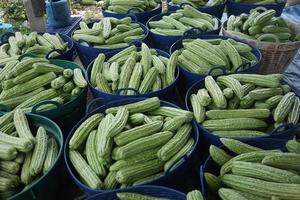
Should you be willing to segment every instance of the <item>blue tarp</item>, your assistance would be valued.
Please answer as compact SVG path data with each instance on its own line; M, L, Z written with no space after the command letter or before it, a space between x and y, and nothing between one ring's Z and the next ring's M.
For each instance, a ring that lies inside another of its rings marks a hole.
M284 76L285 81L289 84L298 96L300 96L300 49L294 59L287 69L284 74L285 78ZM285 9L283 13L283 17L296 24L297 24L298 27L300 27L300 5L295 5L297 6L292 6Z

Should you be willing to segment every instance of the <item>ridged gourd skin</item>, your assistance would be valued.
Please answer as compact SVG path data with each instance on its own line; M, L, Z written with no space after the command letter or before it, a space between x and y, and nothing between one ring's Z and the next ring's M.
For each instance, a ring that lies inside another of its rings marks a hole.
M221 187L222 186L221 182L221 178L216 176L215 175L211 173L205 172L204 174L205 180L209 189L214 192L217 192Z
M49 138L48 143L47 152L43 168L43 173L46 173L54 164L56 162L59 149L59 147L55 139L56 138Z
M299 122L300 105L300 100L297 96L294 100L293 106L291 111L288 115L288 120L287 118L288 123L291 123L295 125Z
M18 153L15 147L12 146L7 144L1 143L0 144L0 159L3 160L11 160L15 159Z
M129 113L126 107L122 107L116 114L112 121L112 122L109 127L107 132L106 137L111 138L117 135L122 131L125 126L129 116Z
M30 173L32 177L36 176L37 175L41 172L42 172L45 160L47 154L47 150L48 136L45 129L42 126L38 128L36 135L36 143L34 149L30 166Z
M29 140L34 143L35 141L35 140L30 129L29 124L27 118L25 114L21 109L16 109L14 113L14 117L13 120L17 131L20 138L28 139Z
M264 150L262 151L257 151L241 154L234 157L227 162L223 165L222 166L220 171L220 175L222 176L230 172L232 168L233 162L236 161L256 162L262 162L262 161L266 156L280 153L280 151L268 151Z
M96 144L97 149L96 149L98 157L104 158L110 155L113 143L113 139L106 136L108 132L109 128L109 126L114 117L112 114L108 114L101 120L97 128Z
M266 156L262 161L262 164L264 164L275 167L283 169L292 170L296 170L297 172L300 168L300 164L299 166L300 160L300 155L295 153L280 153L282 154L270 155Z
M118 146L122 146L127 144L130 142L140 138L143 137L150 135L160 130L163 124L161 121L156 121L152 122L139 126L136 127L120 133L116 136L114 137L114 141Z
M255 118L268 119L271 114L270 110L266 109L233 109L229 110L210 110L206 112L206 116L210 119L219 119L238 118Z
M22 182L23 183L27 185L30 184L33 178L30 173L30 168L32 157L33 152L31 151L30 151L26 153L25 156L24 162L22 166L21 173L20 177Z
M272 196L276 196L280 198L287 198L293 200L299 199L300 192L299 188L299 184L293 184L279 183L269 182L253 178L235 175L231 175L227 174L222 177L222 182L227 186L237 190L248 192L250 192L259 196L261 196L271 198Z
M194 139L192 138L190 138L181 150L174 155L171 159L166 162L164 166L164 170L167 171L172 165L172 169L178 165L174 164L176 165L173 164L178 161L178 159L185 155L189 155L189 152L190 154L195 143Z
M201 105L199 96L195 94L192 94L190 98L192 107L193 109L194 117L198 123L200 123L204 121L206 116L204 115L206 114L205 111L205 107Z
M188 192L186 198L188 200L203 200L203 198L202 193L198 190L195 190Z
M156 159L149 161L125 168L118 171L116 175L116 178L119 183L128 183L136 181L140 179L159 172L163 169L163 163L157 159Z
M216 82L213 77L209 76L208 75L205 79L205 86L208 91L210 94L212 98L212 99L218 108L226 108L227 104L226 98L224 96L220 88Z
M73 136L71 138L69 142L69 148L74 150L78 148L86 139L87 138L89 133L95 128L103 117L101 114L95 114L90 117L83 123L77 129Z
M85 152L86 150L86 156L88 164L89 164L94 172L100 177L104 177L106 174L105 168L98 158L98 156L96 150L96 136L97 132L98 131L94 130L89 135L86 142L86 147Z
M25 138L16 137L9 135L8 135L5 133L0 132L0 142L8 144L16 148L18 151L23 152L28 152L34 147L34 143L29 139Z
M201 89L200 88L197 94L197 95L199 98L200 104L205 107L206 106L208 106L210 104L211 100L211 99L210 95L209 95L207 90L204 88Z
M192 135L193 127L191 123L192 117L192 113L182 110L178 108L166 109L166 107L160 110L160 100L156 97L117 107L108 108L104 111L108 114L97 113L87 117L77 128L74 132L69 143L69 158L73 166L79 177L85 176L85 178L81 179L82 183L93 189L115 189L128 187L134 185L138 185L149 182L162 176L171 166L175 168L182 163L177 161L184 156L190 156L195 146L195 141ZM164 131L164 127L168 130L172 131Z
M117 193L118 200L119 199L121 200L132 199L149 200L167 200L164 198L162 198L150 195L146 195L137 193L125 192L121 192Z
M104 180L103 183L104 188L108 190L115 189L116 189L119 183L117 182L116 177L116 172L112 171L111 172L110 171Z
M173 135L173 133L168 131L164 132L161 132L145 137L139 139L129 143L126 145L114 149L113 154L114 156L115 154L115 160L123 159L127 157L127 158L134 155L137 149L141 151L140 152L148 150L156 147L166 143Z
M202 126L207 129L211 131L218 131L229 130L227 131L234 130L243 130L247 129L252 130L256 130L262 128L266 128L267 126L266 122L263 121L258 119L250 118L232 118L230 119L225 119L211 120L207 120L202 123Z
M300 185L300 177L297 172L299 169L299 154L293 153L282 152L279 150L263 150L240 141L231 139L222 138L221 140L230 151L239 154L234 157L222 165L220 171L220 176L218 177L208 172L204 173L209 189L219 196L222 199L232 199L234 195L240 199L261 200L264 200L275 197L281 199L298 199L300 195L299 191ZM219 177L222 181L222 186L218 181ZM211 155L212 159L216 162L213 155ZM295 140L289 140L292 141L298 142ZM228 191L223 192L224 189ZM220 187L224 187L221 190Z
M125 106L131 115L132 114L136 113L152 111L160 107L160 103L159 98L155 97L153 97L145 100L130 104ZM110 108L105 111L106 113L110 113L115 114L122 106L118 107L114 107Z
M222 200L227 200L236 199L243 200L247 200L247 198L246 198L242 195L236 191L232 189L224 188L222 188L218 190L218 193Z
M141 152L142 153L136 155L136 156L123 159L118 160L108 168L110 169L108 170L113 171L117 171L123 168L125 168L129 166L133 166L131 165L136 164L143 162L149 161L154 159L157 158L157 153L160 148L161 147L157 147L155 148L147 151Z
M223 165L231 159L232 157L223 150L213 145L210 145L209 152L210 155L214 161L215 162L219 165L221 166Z
M295 139L287 141L286 146L287 150L292 153L295 153L300 154L300 142Z
M157 155L159 159L163 161L167 161L178 152L179 152L182 147L184 147L184 146L190 137L191 132L192 130L192 126L189 124L184 124L186 125L182 125L177 131L173 138L172 138L158 151Z
M223 137L226 138L240 139L245 138L253 138L257 137L268 136L268 134L260 131L248 130L238 130L234 131L215 131L211 133L221 138Z
M274 121L277 122L283 122L283 121L285 118L290 112L294 103L295 98L295 94L291 92L285 94L277 106L274 113Z
M220 140L225 147L231 151L237 154L249 153L250 152L256 151L260 151L263 149L255 147L242 142L238 140L231 139L225 138L221 138Z
M233 174L238 175L250 177L272 182L280 183L299 184L300 182L300 176L291 172L273 167L272 167L258 163L244 162L238 161L234 161L233 163L232 172Z
M96 174L87 163L83 157L81 156L79 152L71 150L69 153L69 157L71 162L76 170L80 175L88 186L93 189L97 189L101 187L102 186L102 182L101 181Z

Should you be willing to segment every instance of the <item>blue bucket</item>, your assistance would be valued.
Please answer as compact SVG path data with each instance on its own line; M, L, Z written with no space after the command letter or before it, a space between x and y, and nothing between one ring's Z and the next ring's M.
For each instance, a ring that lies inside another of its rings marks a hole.
M223 15L224 10L226 5L226 0L224 2L224 3L214 6L208 6L198 7L197 10L201 11L201 12L209 14L218 18L219 19L221 19ZM182 8L185 5L189 3L184 3L180 5L172 5L170 2L169 4L168 11L170 11L172 12Z
M125 17L130 17L135 21L139 22L143 24L146 24L149 19L154 16L161 13L162 11L162 9L160 5L159 7L152 10L141 13L130 13L130 12L135 10L133 8L131 11L130 9L128 14L120 14L112 12L108 10L102 10L102 13L104 17L113 17L119 19L121 19Z
M50 27L59 28L67 26L71 24L71 13L70 8L68 4L68 0L47 0L46 3L46 9L48 25Z
M86 105L87 94L88 88L85 88L77 97L62 105L61 105L56 102L49 100L47 100L39 102L32 107L32 109L31 113L32 113L44 116L56 122L60 127L63 131L63 133L68 133L69 130L82 118L85 113ZM48 61L52 64L62 67L66 69L71 69L80 68L83 72L86 80L86 73L84 69L83 69L78 65L72 62L67 61L63 60L51 59ZM47 105L51 104L56 106L56 108L50 110L44 111L38 111L39 107L44 105L48 104ZM0 108L6 110L6 111L10 111L10 109L6 106L0 103Z
M205 74L198 74L192 73L181 67L180 68L180 74L181 72L180 81L180 91L183 97L184 96L185 96L188 89L195 83L204 78L208 75L211 75L214 70L222 70L224 74L229 74L223 66L216 66L211 69L207 75ZM246 63L242 65L238 68L232 73L256 73L258 67L259 67L261 60L262 56L259 50L254 46L240 40L234 39L237 41L244 43L248 45L253 49L253 53L254 53L257 59L256 63L252 65L250 63ZM194 35L184 36L183 38L174 43L170 49L170 54L171 54L176 50L180 49L183 47L182 42L182 40L190 38L195 39L197 38L202 39L214 39L219 38L224 39L228 39L229 37L222 36L216 35L200 34L196 34Z
M72 61L74 60L75 48L73 40L68 36L64 34L59 33L60 37L64 40L63 41L68 43L68 50L64 52L58 49L54 49L51 51L46 55L45 56L48 60L49 58L49 56L54 52L58 53L59 55L52 58L54 59L58 59ZM5 32L7 33L3 34L0 40L0 46L6 43L8 43L8 40L10 36L15 36L15 33L11 32ZM41 35L44 33L39 33L37 34ZM57 33L49 33L53 35Z
M208 190L204 175L205 172L208 172L217 175L219 175L220 166L219 166L214 162L210 156L209 155L202 167L201 165L200 171L201 191L204 197L207 197L208 195ZM267 150L270 150L279 149L283 151L287 151L285 146L286 140L276 139L262 139L258 141L248 141L244 142L246 143L253 146ZM219 146L228 153L232 154L233 153L228 150L223 146L224 145Z
M253 9L260 8L262 7L267 9L268 10L273 9L276 11L276 15L277 17L281 16L283 10L286 4L286 0L284 3L276 4L261 5L257 5L246 3L238 3L234 1L236 0L227 0L227 6L228 16L233 15L239 15L243 13L251 13L249 12Z
M117 195L117 193L127 192L131 193L135 193L145 195L149 195L154 197L165 198L175 200L186 200L186 196L185 194L175 190L169 188L158 186L153 186L150 185L146 186L140 186L129 188L112 191L110 192L106 192L92 196L86 199L89 200L118 200Z
M153 17L147 22L147 26L149 30L149 38L151 43L154 48L160 49L164 51L168 52L171 46L177 41L181 39L190 35L194 35L196 31L197 33L202 32L198 29L194 28L186 31L183 36L166 36L158 34L155 33L150 30L149 22L152 21L156 21L161 20L163 16L168 15L169 15L174 12L167 12L169 13L161 14L157 15ZM204 33L207 34L219 34L219 33L221 29L221 23L219 19L218 18L219 25L218 29L212 31L206 32Z
M285 140L291 139L295 135L295 131L300 127L300 124L296 125L297 126L290 124L282 124L282 125L272 130L269 134L269 136L265 136L253 138L249 138L239 139L241 141L260 141L267 138L280 139L287 139ZM205 87L204 78L193 85L188 91L185 98L186 110L192 111L192 107L190 101L190 96L193 94L197 93L198 90ZM203 127L199 124L198 123L198 128L202 133L204 140L211 144L218 146L219 146L223 143L220 142L220 137L217 136L213 134L208 130Z
M195 121L192 122L193 130L193 135L195 142L190 155L186 155L179 159L176 163L180 163L180 165L173 169L175 163L167 170L163 176L154 180L142 185L157 185L175 188L179 190L186 187L184 183L188 178L187 174L195 167L194 164L198 158L196 146L197 146L199 138L199 134L197 126ZM106 192L106 190L98 190L92 189L82 183L79 178L69 159L69 142L75 131L84 121L92 115L96 113L104 113L105 109L112 107L124 105L147 99L145 98L133 98L131 99L125 99L111 102L104 104L100 107L97 108L90 112L92 106L88 106L87 112L86 116L75 125L67 137L66 142L64 148L64 160L67 167L68 172L73 180L79 188L83 191L89 196L101 193ZM165 101L161 101L161 106L165 106L177 108L179 107L175 105ZM190 178L194 178L192 173Z
M68 133L68 132L81 118L85 113L88 87L87 89L86 87L77 97L62 105L56 103L48 100L37 103L32 109L32 113L34 113L45 116L53 120L54 121L63 129L64 133ZM81 69L83 73L86 80L87 80L86 75L86 71L76 64L71 62L62 60L50 59L50 63L53 64L60 66L67 69L68 68L72 69L79 68ZM53 104L57 107L54 109L48 110L43 112L37 111L39 107L47 104Z
M59 189L59 183L58 185L60 173L60 167L62 155L63 143L63 136L61 131L59 127L52 121L45 117L33 114L26 114L29 122L31 124L36 128L42 125L46 129L49 134L55 138L57 143L59 146L59 150L57 159L54 164L48 172L39 178L31 184L28 188L17 194L7 199L12 200L36 199L48 199L46 200L56 199L56 195Z
M146 93L147 94L127 95L121 95L120 93L121 91L132 90L138 93L138 91L132 88L128 88L118 89L116 93L117 94L109 94L99 90L94 87L91 83L90 78L93 65L93 61L89 66L87 70L88 78L88 83L94 98L102 98L107 102L123 99L134 98L144 97L148 98L153 97L159 97L160 99L167 100L171 102L173 102L177 103L176 100L176 88L179 78L179 69L177 66L176 75L177 73L176 78L174 82L170 85L169 86L158 91ZM159 55L169 58L169 54L158 49L156 49ZM111 52L107 54L106 55L106 59L108 59L116 54L118 52ZM142 50L140 49L142 48L138 47L138 51Z
M7 32L13 32L13 28L12 24L2 22L1 20L0 23L0 38L3 37L1 36Z
M84 67L87 68L92 61L100 54L102 53L106 54L110 52L114 52L116 53L123 50L124 49L128 47L119 48L115 49L107 48L101 48L87 47L83 45L80 44L80 42L84 42L86 41L82 40L79 42L74 40L74 43L79 57ZM149 32L148 28L144 25L138 22L134 22L134 23L138 23L144 31L144 34L145 36L143 40L136 40L132 42L129 46L132 45L141 46L141 42L145 40L148 36ZM89 23L88 26L91 27L92 27L93 23ZM73 35L75 31L71 34Z

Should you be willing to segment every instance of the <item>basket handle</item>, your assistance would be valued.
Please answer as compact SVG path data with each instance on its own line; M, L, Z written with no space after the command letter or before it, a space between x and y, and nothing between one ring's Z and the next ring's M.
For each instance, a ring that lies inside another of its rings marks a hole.
M7 32L5 33L1 36L1 43L7 43L9 38L9 37L14 36L16 35L12 32Z
M292 128L294 125L290 123L284 123L274 129L270 132L270 135L276 135L280 134L281 131L282 133L282 129L284 130Z
M202 195L205 196L206 196L206 191L204 189L205 180L204 182L205 179L204 174L205 173L204 171L204 167L202 164L200 167L200 179L201 187Z
M218 69L222 70L223 74L226 74L226 68L223 66L217 66L213 67L209 70L208 75L212 75L212 72Z
M102 106L106 104L106 102L104 98L95 98L97 99L93 99L87 106L86 110L86 114L88 114L92 112L93 109L94 111L94 107L99 107L98 103L99 104L101 105L99 106Z
M143 39L137 39L133 40L128 43L130 47L132 45L137 45L138 46L142 44Z
M37 198L37 197L33 188L31 189L30 190L30 194L32 199L36 200Z
M92 44L91 43L86 41L82 39L80 39L77 41L80 45L80 42L84 42L88 44L90 48L91 46L92 48Z
M46 57L45 55L46 59L49 59L47 60L51 59L50 55L55 52L59 54L60 55L64 54L63 53L63 51L59 49L54 49L47 53Z
M0 110L3 111L9 112L13 110L11 109L6 105L1 103L0 103Z
M184 6L188 5L193 7L193 5L191 3L185 2L183 4L182 2L179 6L181 7L179 8L184 8Z
M133 22L137 22L138 21L136 15L132 13L128 13L126 14L129 18L130 16ZM130 9L129 8L128 12L133 9L134 8Z
M167 175L171 173L172 170L173 172L173 168L174 168L178 165L176 164L180 164L180 162L183 162L187 160L188 156L187 154L186 154L182 156L172 163L170 167L166 170L165 174L167 174Z
M258 11L263 11L264 12L268 10L264 7L260 6L258 7L257 7L253 9L250 10L250 13L257 11L260 12Z
M25 58L27 57L36 58L37 56L35 54L31 53L27 52L29 53L25 53L20 56L19 56L18 60L21 61Z
M194 38L199 35L203 33L201 29L197 28L193 27L195 28L188 29L190 30L185 31L182 37L182 39L189 38Z
M130 8L127 12L127 14L135 14L130 11L138 10L136 11L140 12L144 12L143 11L141 8L137 7L134 7Z
M133 91L137 93L135 94L140 94L138 90L134 88L121 88L117 90L116 93L117 95L121 95L119 94L123 91Z
M61 106L61 104L55 101L51 100L45 100L40 102L39 102L35 104L32 108L32 111L31 112L35 114L37 114L41 111L37 111L39 110L37 109L43 105L51 104L57 107L54 109L59 109Z
M239 72L240 70L244 70L251 67L251 63L249 62L245 62L247 63L244 63L237 68L234 72L235 73Z
M259 42L263 42L261 40L267 37L271 37L273 40L274 38L274 40L277 44L281 42L280 41L278 37L276 35L272 34L264 34L257 38L257 39Z

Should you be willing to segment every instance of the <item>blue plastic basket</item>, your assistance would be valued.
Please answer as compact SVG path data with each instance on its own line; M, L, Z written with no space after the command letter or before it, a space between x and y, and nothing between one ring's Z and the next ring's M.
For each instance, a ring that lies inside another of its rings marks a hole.
M224 2L224 3L214 6L205 6L197 8L197 10L201 11L201 12L209 14L218 18L219 19L221 19L223 15L224 10L226 5L226 0ZM179 5L172 5L170 2L169 4L168 11L175 11L181 8L188 3L186 3Z
M238 3L233 0L227 0L227 8L228 16L233 15L239 15L243 13L248 13L253 9L260 8L258 7L263 7L269 10L273 8L276 12L276 16L278 17L281 15L284 8L286 4L286 1L284 1L284 3L275 4L261 5L257 5L246 3Z
M300 123L296 126L295 126L291 124L284 124L280 126L272 130L273 131L269 133L269 136L267 136L252 138L238 139L241 141L245 141L254 142L264 140L267 138L280 139L291 139L295 135L295 131L300 127ZM205 87L204 78L193 85L188 91L185 98L186 109L190 111L192 111L192 107L190 101L190 96L193 94L197 93L198 90ZM220 137L217 136L213 134L208 130L203 127L199 124L198 123L198 127L201 132L204 139L206 141L210 144L212 144L218 146L222 144L220 141Z
M42 101L34 105L31 112L32 113L44 116L54 121L62 128L64 133L68 133L69 130L82 118L85 113L86 108L86 104L87 94L88 88L85 88L77 97L62 105L56 102L49 100ZM84 69L83 69L78 65L72 62L67 61L63 60L51 59L48 61L52 64L62 67L66 69L71 69L80 68L82 71L85 77L86 77L86 73ZM47 105L51 104L56 106L56 108L50 110L44 111L38 111L39 107L44 105L48 104ZM7 111L11 110L6 106L0 103L0 108Z
M211 69L207 75L205 74L198 74L192 73L181 67L180 68L180 87L179 89L183 97L184 96L185 97L187 90L195 83L209 75L215 70L220 70L220 69L225 73L223 74L228 74L223 66L216 66ZM246 44L250 46L258 61L254 64L247 63L242 65L238 68L232 73L256 73L257 70L260 65L261 60L262 56L259 50L254 46L246 43L240 40L235 39L235 40ZM227 39L230 37L221 36L217 35L199 34L194 34L196 35L192 35L186 36L174 43L170 49L170 54L171 54L176 50L180 49L183 47L182 42L183 39L191 38L196 39L196 38L203 39L214 39L219 38L223 39Z
M162 12L162 9L160 5L159 7L154 9L150 11L142 12L144 13L129 13L133 11L134 11L134 7L131 11L130 9L128 14L120 14L116 13L106 10L102 10L103 16L106 17L113 17L119 19L121 19L125 17L130 17L135 21L145 24L146 24L149 19L154 16Z
M114 49L108 48L97 48L84 46L79 43L79 42L74 40L74 43L79 57L82 62L84 67L87 68L92 61L101 53L102 53L106 54L110 52L114 52L116 53L126 48L127 47ZM137 22L141 27L144 31L144 33L145 37L141 40L136 40L131 43L131 45L141 46L141 44L148 36L149 32L148 28L144 25L138 22ZM93 26L93 23L89 23L88 26L91 27ZM80 40L80 42L84 42L86 41ZM72 34L73 35L74 31Z
M175 190L169 188L158 186L146 185L148 186L140 186L124 189L117 190L109 192L106 192L92 196L86 199L89 200L118 200L117 195L117 193L128 192L132 193L136 193L145 195L149 195L155 197L165 198L175 200L186 200L186 196L185 194Z
M54 59L58 59L72 61L74 60L75 49L73 40L68 36L64 34L59 33L60 37L66 42L68 43L68 50L64 52L60 51L62 50L54 49L51 51L46 55L44 56L48 59L51 54L51 53L55 52L59 54L61 54L52 58ZM5 32L7 33L3 34L0 40L0 46L6 43L8 43L8 38L11 36L15 36L15 33L11 32ZM39 33L39 35L42 35L44 33ZM55 33L49 33L52 34L57 34Z
M149 38L151 45L155 48L160 49L164 51L168 52L173 44L177 41L181 39L190 35L194 35L196 31L196 33L201 33L201 30L196 28L192 28L192 29L186 31L183 36L166 36L158 34L155 33L150 30L149 22L161 20L163 16L169 15L174 12L167 12L169 13L161 14L157 15L153 17L147 22L147 26L149 30ZM206 34L219 34L219 33L221 29L221 23L219 19L218 18L219 25L218 29L207 32L204 33Z
M196 149L198 142L199 138L199 134L197 126L195 121L192 122L193 130L193 135L195 142L190 154L184 156L177 161L176 164L180 164L174 169L175 163L167 170L163 176L159 178L147 183L142 185L157 185L170 187L175 188L185 188L185 182L188 177L187 175L191 170L194 166L195 161L198 157ZM99 107L90 112L92 105L88 106L87 115L79 122L75 125L69 134L66 140L66 144L64 147L64 160L67 167L68 172L73 180L79 188L83 191L89 196L97 194L106 191L104 190L98 190L92 189L87 186L81 182L69 159L69 142L75 131L87 118L96 113L103 113L107 108L124 105L147 99L145 98L133 98L131 99L126 99L110 102ZM161 106L166 106L178 108L176 105L163 101L161 101Z
M146 98L158 96L161 99L173 102L176 100L176 88L178 82L179 76L179 68L177 68L176 73L176 78L174 82L170 85L169 86L158 91L146 93L147 94L127 95L121 95L120 93L121 91L132 90L138 93L137 89L129 88L118 89L116 93L118 94L109 94L99 90L94 87L91 83L90 78L93 65L93 61L89 66L87 70L89 87L90 87L92 93L94 98L102 98L107 102L123 99L129 98L133 98L146 97ZM156 49L159 55L169 58L169 54L158 49ZM107 54L106 55L106 59L108 59L116 54L118 52L111 52ZM136 50L141 51L141 49L139 46ZM176 101L174 102L177 103Z
M57 159L54 164L47 173L43 175L31 184L28 188L17 194L7 199L12 200L36 199L43 199L47 200L56 199L56 195L59 189L59 183L58 185L60 173L60 165L62 156L63 144L64 141L62 133L59 127L52 121L45 117L39 115L31 114L26 114L27 117L30 124L35 128L42 126L46 129L47 133L55 138L58 145L59 145L59 149Z
M202 167L201 165L200 171L201 191L203 195L207 199L208 192L207 185L205 180L204 173L207 172L217 175L219 175L220 166L219 166L214 162L210 156L209 155ZM274 139L262 139L258 141L248 141L244 142L246 143L253 146L267 150L270 150L279 149L283 151L287 151L286 150L285 146L286 140ZM219 147L221 148L232 155L233 155L232 152L231 152L222 145L222 146Z

